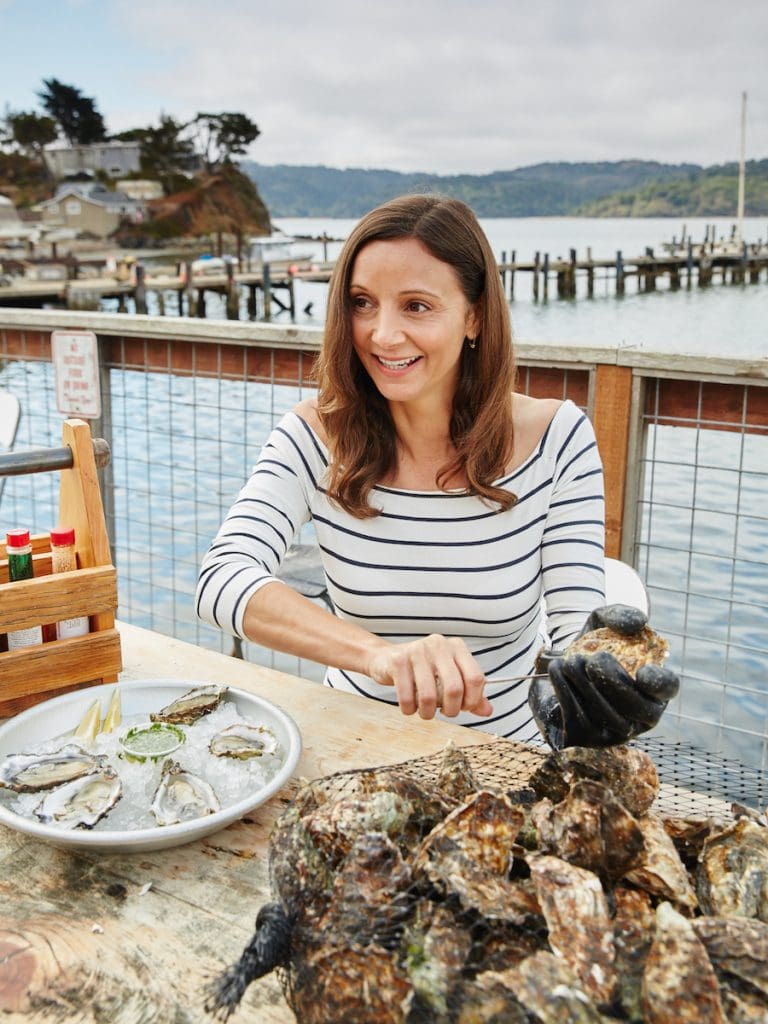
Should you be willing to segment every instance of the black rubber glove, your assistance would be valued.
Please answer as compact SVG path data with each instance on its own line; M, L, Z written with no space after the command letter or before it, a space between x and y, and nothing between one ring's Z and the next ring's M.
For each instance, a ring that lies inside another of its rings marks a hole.
M528 701L539 729L550 746L556 749L568 746L603 747L623 743L656 726L668 702L679 692L679 678L673 671L651 664L642 666L634 679L610 653L601 651L589 656L578 654L567 656L545 650L538 656L537 671L548 672L548 678L533 679L529 690ZM579 636L598 628L609 627L627 636L639 633L647 623L647 617L641 610L623 605L611 605L592 611Z

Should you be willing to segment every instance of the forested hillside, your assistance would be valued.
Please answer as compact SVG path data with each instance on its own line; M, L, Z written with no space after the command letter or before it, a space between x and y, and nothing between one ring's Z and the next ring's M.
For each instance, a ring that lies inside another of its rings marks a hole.
M339 169L321 166L263 165L244 160L240 168L253 177L272 217L357 217L387 199L408 192L437 192L465 200L482 217L527 216L703 216L732 215L736 212L737 168L735 164L706 168L693 164L668 165L650 161L629 160L617 162L579 163L546 163L483 175L444 176L359 168ZM749 162L747 173L747 215L768 214L768 160Z

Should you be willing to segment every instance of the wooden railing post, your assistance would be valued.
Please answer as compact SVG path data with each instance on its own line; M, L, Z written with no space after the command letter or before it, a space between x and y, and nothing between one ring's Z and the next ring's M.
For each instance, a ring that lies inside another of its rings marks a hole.
M606 524L605 547L606 555L615 558L621 558L624 506L628 470L627 459L630 428L632 385L632 368L605 364L598 364L596 368L594 395L594 406L592 416L598 447L603 462L605 482L605 506Z

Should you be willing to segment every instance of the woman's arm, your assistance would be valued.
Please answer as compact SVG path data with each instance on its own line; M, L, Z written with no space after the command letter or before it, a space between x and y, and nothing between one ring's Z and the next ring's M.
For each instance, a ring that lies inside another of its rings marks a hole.
M275 650L368 675L378 683L394 687L403 713L431 718L439 705L447 716L466 709L478 714L490 714L490 706L483 695L484 676L462 641L433 635L407 644L392 644L356 625L337 618L276 578L280 562L304 522L310 518L310 496L317 484L307 452L302 450L304 428L297 419L286 418L270 437L249 480L229 512L202 563L197 590L197 613L212 625Z
M578 634L592 609L604 603L604 488L602 466L592 425L584 415L576 415L556 454L552 494L542 541L543 590L547 608L547 626L552 648L562 649Z

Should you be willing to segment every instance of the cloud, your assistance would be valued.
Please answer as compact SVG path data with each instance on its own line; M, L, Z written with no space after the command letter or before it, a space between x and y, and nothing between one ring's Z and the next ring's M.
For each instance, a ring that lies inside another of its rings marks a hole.
M385 4L364 4L357 0L253 4L250 0L109 0L101 7L124 54L119 63L121 100L104 111L112 131L156 121L163 110L182 120L200 111L241 111L253 119L263 131L250 153L258 162L379 167L447 173L480 173L548 160L609 160L633 158L714 163L737 158L740 94L747 88L753 113L752 157L768 154L768 86L763 69L768 30L763 0L743 0L724 9L719 0L647 0L641 7L617 0L593 0L581 5L564 0L390 0ZM86 17L94 20L99 9L91 4Z

